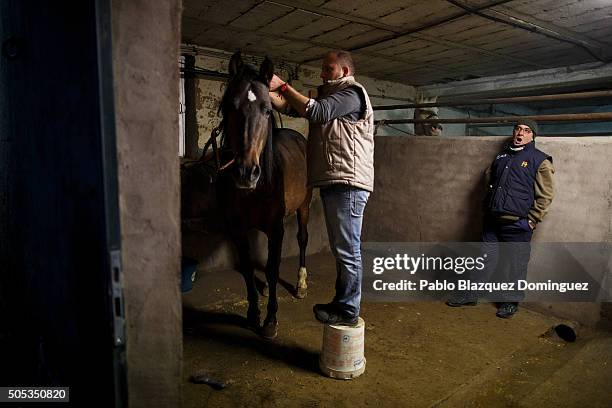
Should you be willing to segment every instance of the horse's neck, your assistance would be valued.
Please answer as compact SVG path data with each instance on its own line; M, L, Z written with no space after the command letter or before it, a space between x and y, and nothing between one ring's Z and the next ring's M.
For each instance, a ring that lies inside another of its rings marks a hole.
M268 123L268 135L260 163L264 185L266 190L269 189L274 190L277 182L276 166L277 158L275 157L277 153L274 147L274 135L275 123L272 117L270 117Z

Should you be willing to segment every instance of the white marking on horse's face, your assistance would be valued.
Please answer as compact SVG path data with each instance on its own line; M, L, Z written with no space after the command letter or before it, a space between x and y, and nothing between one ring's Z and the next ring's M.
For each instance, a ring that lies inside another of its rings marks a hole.
M253 90L249 90L247 96L249 101L252 102L257 100L257 99L256 95L251 91Z

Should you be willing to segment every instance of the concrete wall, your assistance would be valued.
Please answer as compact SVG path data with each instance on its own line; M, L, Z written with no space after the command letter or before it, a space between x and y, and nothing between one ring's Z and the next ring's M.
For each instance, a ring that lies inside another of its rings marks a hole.
M483 172L507 139L498 137L459 137L455 138L401 137L376 138L375 161L375 191L368 204L364 221L363 240L372 242L465 241L478 241L482 225L481 201L484 195ZM549 138L537 140L538 147L553 156L556 170L556 195L549 214L534 234L534 241L551 242L612 242L612 185L610 178L612 171L612 139L585 137L581 138ZM593 324L600 320L601 306L597 304L547 304L538 306L542 310L565 317L579 319L584 323Z
M181 299L179 288L180 227L179 212L179 167L177 138L178 130L177 108L179 92L178 57L180 26L180 0L160 2L132 2L116 0L112 2L113 22L113 43L120 201L127 328L127 353L129 400L130 407L167 407L180 405L181 362L182 356Z

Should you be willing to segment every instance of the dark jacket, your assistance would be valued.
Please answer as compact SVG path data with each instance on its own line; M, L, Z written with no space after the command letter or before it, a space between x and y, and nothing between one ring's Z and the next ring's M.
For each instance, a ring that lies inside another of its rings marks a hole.
M545 153L535 148L535 141L524 146L523 150L513 151L509 146L497 156L491 165L488 194L485 200L485 204L488 214L502 216L506 215L519 218L528 218L537 223L541 220L549 205L552 200L552 174L554 170L552 166L552 157ZM551 186L544 186L545 203L540 200L539 206L544 208L538 209L537 201L541 198L542 182L538 178L543 169L551 173L549 178ZM543 165L544 161L549 161L551 166Z

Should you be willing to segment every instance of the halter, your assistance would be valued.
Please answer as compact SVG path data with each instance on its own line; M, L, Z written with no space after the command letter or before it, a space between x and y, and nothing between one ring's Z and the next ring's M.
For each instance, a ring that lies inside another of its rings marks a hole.
M211 146L214 153L215 163L215 172L218 173L227 170L236 162L237 154L232 149L225 146L225 124L226 118L224 117L219 125L212 130L211 136L204 147L201 160L203 159L209 146ZM226 164L221 164L221 157L219 150L231 151L232 157ZM237 78L241 78L247 69L254 70L247 65L242 65L236 75ZM277 126L272 116L270 120L269 119L270 132ZM219 111L223 114L223 107L226 97L225 93L220 103ZM221 142L217 143L217 139L221 134ZM230 82L226 91L229 89Z
M222 132L224 124L223 120L220 124L211 131L211 135L209 139L206 143L203 149L203 153L198 161L206 161L206 154L209 147L213 148L212 149L215 161L215 174L223 171L230 167L235 162L236 158L235 152L233 158L226 163L221 166L221 161L217 139L220 135L224 136ZM223 139L220 144L223 145Z

